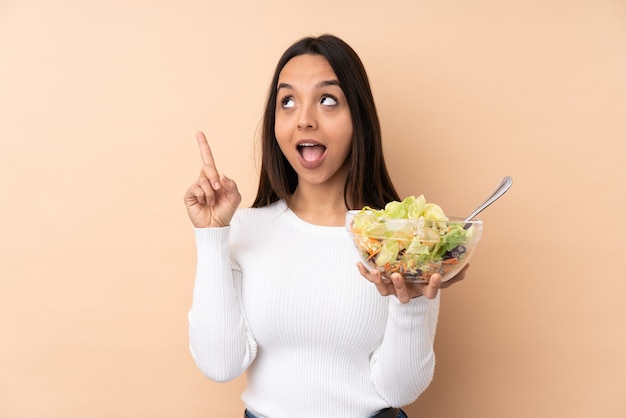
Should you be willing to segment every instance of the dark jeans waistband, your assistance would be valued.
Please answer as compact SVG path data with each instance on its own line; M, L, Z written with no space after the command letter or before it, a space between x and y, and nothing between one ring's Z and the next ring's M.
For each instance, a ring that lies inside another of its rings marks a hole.
M399 409L391 408L387 408L380 411L371 417L369 418L408 418L406 414L403 410ZM247 410L245 410L244 414L244 418L256 418L252 413Z

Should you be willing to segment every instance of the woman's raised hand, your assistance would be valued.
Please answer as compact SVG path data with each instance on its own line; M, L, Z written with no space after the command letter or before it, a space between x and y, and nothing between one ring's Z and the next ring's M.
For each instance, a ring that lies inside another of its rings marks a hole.
M218 173L211 151L204 133L198 131L196 135L203 164L199 177L188 189L183 197L189 216L195 228L218 227L228 226L241 201L241 196L234 181Z

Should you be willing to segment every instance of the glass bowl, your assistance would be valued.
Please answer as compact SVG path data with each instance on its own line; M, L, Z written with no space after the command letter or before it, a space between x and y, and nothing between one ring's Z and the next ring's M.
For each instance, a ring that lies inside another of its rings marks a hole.
M447 221L432 221L421 218L411 219L379 218L373 212L366 210L353 210L346 213L346 228L353 240L362 262L370 271L377 270L381 272L384 281L389 281L392 273L397 272L403 275L406 282L419 283L427 283L433 274L438 273L442 276L442 281L446 281L453 277L466 265L473 254L481 237L483 225L482 221L477 219L466 222L461 217L447 217Z

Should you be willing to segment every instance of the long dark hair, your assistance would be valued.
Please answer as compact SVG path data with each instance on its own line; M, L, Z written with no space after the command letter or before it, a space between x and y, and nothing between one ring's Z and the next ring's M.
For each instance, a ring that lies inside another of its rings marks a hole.
M356 53L347 43L333 35L323 35L318 37L303 38L288 48L281 57L275 69L266 104L261 130L262 152L260 179L257 195L251 207L262 207L283 198L288 203L298 183L297 174L280 150L275 137L275 116L277 96L277 85L280 73L289 60L297 56L308 54L324 56L336 74L349 106L353 127L352 149L348 157L348 174L344 192L344 199L348 209L357 209L365 205L375 208L382 208L387 202L400 199L389 177L384 160L380 125L368 78L362 62Z

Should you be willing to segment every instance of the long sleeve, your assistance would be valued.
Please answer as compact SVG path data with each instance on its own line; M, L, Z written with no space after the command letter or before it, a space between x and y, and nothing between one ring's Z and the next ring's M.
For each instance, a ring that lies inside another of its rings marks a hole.
M435 356L433 348L439 308L439 296L432 300L422 297L411 300L408 304L401 304L395 296L389 296L389 313L382 344L373 354L371 360L372 379L381 397L387 401L391 406L400 407L413 402L428 386L432 380L435 364Z
M197 265L192 304L188 315L190 347L191 354L198 368L210 379L221 382L236 378L244 372L256 355L256 343L249 330L240 300L241 286L241 273L238 267L229 257L228 246L230 227L218 228L195 229L197 252Z

